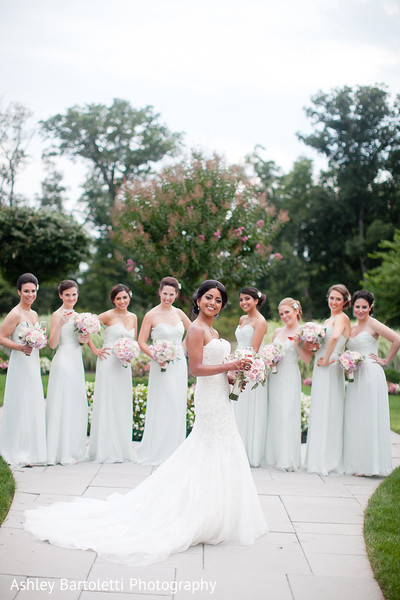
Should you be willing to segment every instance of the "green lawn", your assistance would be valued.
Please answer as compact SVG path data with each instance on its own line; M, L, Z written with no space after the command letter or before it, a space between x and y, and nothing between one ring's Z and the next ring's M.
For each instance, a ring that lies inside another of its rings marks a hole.
M8 511L10 507L14 496L15 488L15 484L13 476L10 469L4 460L0 456L0 526L7 515Z
M364 528L364 536L370 562L375 576L381 588L386 600L399 600L400 594L400 466L393 473L384 480L370 499L365 513Z

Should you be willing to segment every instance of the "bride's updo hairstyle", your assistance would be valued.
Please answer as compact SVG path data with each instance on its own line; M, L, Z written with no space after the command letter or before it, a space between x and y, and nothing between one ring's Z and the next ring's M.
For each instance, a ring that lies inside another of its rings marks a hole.
M348 308L351 304L351 295L349 291L345 285L341 284L336 284L331 286L328 290L327 295L327 300L332 290L338 291L342 295L344 299L344 303L343 307L344 309Z
M240 296L240 294L244 294L252 297L253 299L257 301L257 308L261 307L264 303L266 299L266 294L264 294L255 287L249 286L242 288L239 293Z
M110 298L113 304L115 298L119 293L124 291L125 292L130 296L128 297L132 297L132 293L126 285L120 283L115 285L112 289L110 293Z
M179 293L181 287L178 281L175 277L168 276L163 278L160 283L159 290L160 291L162 290L164 286L170 286L172 287L177 291L175 292Z
M374 295L370 292L366 290L362 289L364 290L359 290L354 293L352 297L352 303L354 307L354 304L358 299L362 299L366 301L369 305L370 306L369 315L373 316L372 315L374 311Z
M300 302L290 297L289 297L282 299L278 306L278 311L281 306L286 305L291 307L295 310L298 310L297 316L297 320L300 321L302 316L302 308Z
M21 290L23 285L27 283L31 283L35 285L38 290L38 286L39 288L38 279L31 273L24 273L18 278L17 283L17 288L20 292Z
M224 308L227 302L228 298L226 290L223 284L216 280L206 280L198 288L193 296L193 306L192 311L196 316L200 313L199 307L197 303L205 293L211 289L218 289L221 295L222 301L222 308Z
M61 294L66 290L71 288L75 288L79 293L79 288L77 283L75 281L71 280L62 280L58 287L58 291L59 295L63 295Z

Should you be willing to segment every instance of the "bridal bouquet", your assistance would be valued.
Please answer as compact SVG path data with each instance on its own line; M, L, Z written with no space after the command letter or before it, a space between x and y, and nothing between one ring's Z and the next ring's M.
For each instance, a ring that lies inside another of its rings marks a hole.
M354 382L354 372L360 368L365 360L365 356L361 355L359 352L347 350L339 356L338 362L345 371L349 382Z
M234 353L225 357L225 362L231 362L246 358L251 359L251 365L249 371L240 371L236 370L228 372L228 378L233 380L233 387L229 397L232 400L238 400L239 395L243 388L244 384L248 383L251 384L251 389L255 389L259 384L264 385L266 380L266 370L264 361L257 355L251 355L244 349L237 349Z
M161 339L155 341L149 348L152 358L159 363L167 363L172 362L178 358L179 350L177 345L173 341L165 339ZM161 372L166 372L166 366L161 367Z
M113 352L116 358L122 362L122 366L126 368L131 364L132 360L138 357L140 353L140 349L137 342L131 338L127 337L120 337L115 343L113 347Z
M47 344L47 336L44 330L38 324L34 325L31 325L27 323L23 323L19 330L18 335L21 340L24 344L28 345L34 348L43 349Z
M317 323L311 322L306 322L300 330L299 333L300 339L304 342L308 342L312 344L319 344L321 340L325 337L325 331L324 327Z
M261 356L266 365L271 368L271 371L274 375L277 371L277 363L283 359L285 355L285 351L280 343L271 342L264 346L261 352Z
M73 321L75 326L75 330L80 332L82 335L89 334L97 334L101 328L101 324L96 314L88 313L75 313L73 317Z

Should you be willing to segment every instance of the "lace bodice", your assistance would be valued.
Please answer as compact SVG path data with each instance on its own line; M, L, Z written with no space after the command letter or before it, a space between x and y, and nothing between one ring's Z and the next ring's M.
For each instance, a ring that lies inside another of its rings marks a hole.
M195 393L195 410L196 416L195 427L201 427L205 434L221 438L232 435L232 429L236 427L232 404L229 398L229 385L226 372L210 376L202 376L197 378ZM230 345L228 341L214 338L203 349L203 365L209 365L220 364L224 362L225 357L230 353Z
M113 346L118 339L122 337L128 337L134 339L135 335L135 329L127 330L122 323L116 323L106 327L104 335L104 346Z
M173 326L165 323L160 323L153 327L151 331L151 338L153 342L160 339L167 339L172 341L177 344L181 344L185 329L182 320L177 325Z

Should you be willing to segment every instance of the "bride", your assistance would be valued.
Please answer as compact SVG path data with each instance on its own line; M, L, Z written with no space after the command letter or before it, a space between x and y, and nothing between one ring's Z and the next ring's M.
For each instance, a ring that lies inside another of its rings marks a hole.
M26 512L25 528L38 538L63 547L95 550L102 557L132 565L145 565L166 559L171 553L184 551L190 546L202 543L216 544L226 542L249 545L266 531L266 525L241 439L236 426L233 408L229 399L229 387L226 373L230 370L244 370L250 365L246 359L224 364L224 358L230 351L229 342L220 339L212 326L214 318L227 303L227 295L224 286L216 280L206 280L194 294L194 311L197 317L188 329L187 346L192 373L198 377L195 395L196 420L192 432L171 456L149 477L126 495L113 494L105 501L90 499L79 499L72 503L58 503Z

